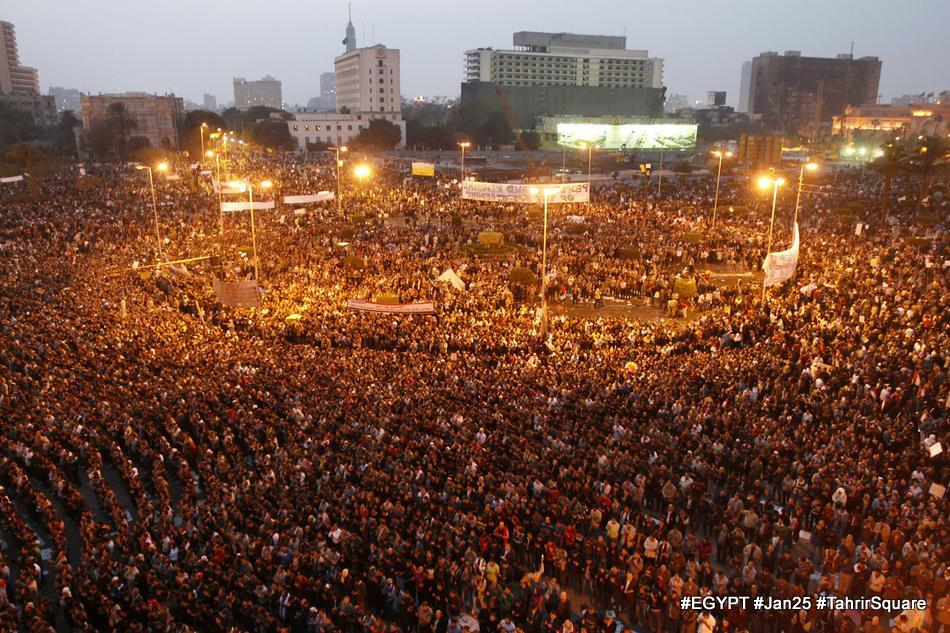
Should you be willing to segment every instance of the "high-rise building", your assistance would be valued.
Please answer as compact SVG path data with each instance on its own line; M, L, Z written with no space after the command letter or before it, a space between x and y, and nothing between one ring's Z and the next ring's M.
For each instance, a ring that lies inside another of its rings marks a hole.
M350 112L401 113L400 78L400 49L391 49L379 44L372 47L354 49L335 58L335 81L337 110L341 112L344 107Z
M726 99L726 91L708 91L707 93L706 106L724 106Z
M205 93L203 96L203 105L205 110L215 112L213 111L217 111L217 104L216 97L213 95Z
M78 89L73 89L58 87L50 87L49 94L54 97L58 111L70 110L78 114L80 107L80 93Z
M336 80L334 72L326 72L320 74L320 89L321 109L332 110L336 110Z
M37 69L20 65L14 26L11 22L0 21L0 94L28 94L35 95L40 93Z
M242 77L234 77L233 82L235 108L239 110L246 110L252 107L261 106L278 109L282 109L282 87L280 81L268 75L259 80L250 81Z
M751 79L752 65L752 60L743 62L741 69L739 99L737 108L737 112L749 113L749 92Z
M843 54L833 58L803 57L799 51L786 51L784 55L773 52L763 53L753 59L749 87L749 105L751 114L759 114L777 129L791 133L817 136L830 129L833 117L843 114L846 105L856 106L876 103L882 63L878 57L863 57L855 60L851 54Z
M81 95L81 116L84 130L88 131L95 123L108 120L111 115L109 106L115 103L123 104L126 110L135 120L136 124L134 130L130 130L129 136L140 136L148 139L152 147L177 148L179 141L177 124L184 113L183 99L172 94L162 96L141 92L128 92L116 94Z
M504 86L601 86L614 88L643 87L661 88L662 84L663 59L649 57L647 50L626 49L626 36L585 35L569 33L553 33L522 31L513 34L514 50L499 50L484 48L465 51L465 81L470 82L491 82Z

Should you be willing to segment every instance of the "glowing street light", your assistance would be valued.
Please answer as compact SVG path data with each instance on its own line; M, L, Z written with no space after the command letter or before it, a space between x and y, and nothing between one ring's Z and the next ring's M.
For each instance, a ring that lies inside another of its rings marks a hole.
M718 166L714 205L712 223L712 227L715 227L718 205L718 199L720 187L721 170L723 157L731 157L733 152L717 150L712 153L719 159Z
M758 181L758 186L762 189L767 189L771 187L773 191L773 197L770 223L769 228L767 244L767 250L766 259L771 250L777 198L777 192L779 187L785 184L784 178L778 177L773 179L767 176L763 176ZM763 277L763 281L761 297L762 304L764 308L765 295L766 293L765 277Z
M371 174L371 168L366 164L361 163L354 168L353 172L356 177L361 181L367 179Z

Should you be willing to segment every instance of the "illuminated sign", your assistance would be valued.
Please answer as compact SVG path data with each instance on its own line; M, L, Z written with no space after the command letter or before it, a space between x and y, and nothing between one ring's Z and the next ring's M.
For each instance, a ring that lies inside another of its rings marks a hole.
M669 149L674 150L695 148L698 125L694 124L614 124L574 123L557 123L558 146L580 148L592 145L602 149L615 150L623 148L658 149Z
M912 116L917 117L929 117L933 116L933 112L924 110L916 110L912 112Z

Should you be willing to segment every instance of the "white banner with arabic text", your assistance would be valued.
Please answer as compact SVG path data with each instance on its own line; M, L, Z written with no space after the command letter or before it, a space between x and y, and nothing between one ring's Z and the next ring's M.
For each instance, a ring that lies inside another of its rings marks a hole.
M252 206L250 202L245 201L241 202L221 202L221 212L225 213L249 210ZM275 201L255 201L253 204L253 210L270 210L275 208Z
M418 302L403 304L387 304L355 299L347 299L347 307L352 310L368 312L399 314L430 314L435 312L434 302Z
M302 204L333 200L335 196L333 192L326 191L322 191L315 194L306 195L284 196L282 201L286 204Z
M466 181L461 184L462 198L470 200L525 203L543 203L546 191L548 204L569 203L581 203L589 201L589 183L526 184L516 184Z

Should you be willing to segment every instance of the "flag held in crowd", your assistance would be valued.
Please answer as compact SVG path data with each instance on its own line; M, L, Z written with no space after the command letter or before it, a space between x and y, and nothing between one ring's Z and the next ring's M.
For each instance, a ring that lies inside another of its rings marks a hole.
M417 176L434 177L435 173L435 168L434 163L428 162L414 162L412 164L412 175Z
M212 282L214 292L217 298L221 303L232 307L255 308L261 308L261 300L256 281L252 280L237 281L233 282L223 281L213 277Z
M793 242L790 248L786 250L770 253L765 259L762 267L765 272L765 278L764 285L768 287L779 284L790 278L794 275L796 269L799 256L799 249L800 245L798 224L795 223L793 231Z

